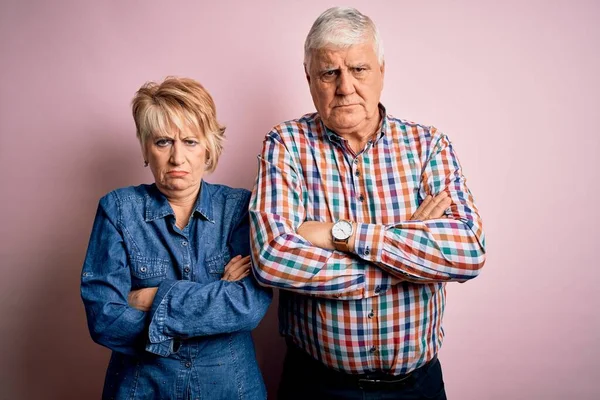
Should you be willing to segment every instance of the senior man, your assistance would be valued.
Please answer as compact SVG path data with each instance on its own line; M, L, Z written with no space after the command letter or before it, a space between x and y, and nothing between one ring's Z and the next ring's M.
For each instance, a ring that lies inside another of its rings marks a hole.
M281 289L279 303L279 331L286 338L287 350L278 398L287 399L363 399L372 398L417 399L446 399L438 354L443 339L442 319L445 303L445 285L449 282L463 282L477 276L485 261L484 236L480 218L449 137L435 129L390 116L380 102L385 70L382 41L371 19L352 8L335 7L324 12L314 23L305 41L305 73L317 112L278 125L265 137L257 181L250 204L253 266L260 284Z

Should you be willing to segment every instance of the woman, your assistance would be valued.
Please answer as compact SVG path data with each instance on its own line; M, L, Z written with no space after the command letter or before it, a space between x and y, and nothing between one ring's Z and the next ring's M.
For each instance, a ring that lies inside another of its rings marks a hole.
M200 84L190 79L169 78L160 84L148 83L138 91L132 102L133 115L145 163L153 173L155 184L117 189L100 200L82 273L81 294L85 305L90 332L94 341L113 350L105 381L103 399L261 399L266 397L265 387L256 361L251 333L265 314L271 300L271 293L258 286L250 273L248 217L247 210L250 192L206 183L202 177L215 169L222 150L224 128L218 124L213 99Z

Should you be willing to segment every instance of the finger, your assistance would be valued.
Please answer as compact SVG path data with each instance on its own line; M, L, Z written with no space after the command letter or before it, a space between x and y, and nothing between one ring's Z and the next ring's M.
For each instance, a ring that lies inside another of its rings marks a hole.
M249 260L249 256L242 258L241 256L237 256L233 258L229 261L229 263L225 266L224 271L225 272L226 272L234 270L241 265L248 262Z
M234 279L231 280L233 281L238 281L243 279L250 275L250 270L247 270L240 275Z
M226 271L230 274L235 274L247 268L249 268L250 262L250 258L246 258L241 261L228 267Z
M420 218L425 207L427 207L431 202L433 198L431 195L427 195L424 200L418 208L411 218L411 220L415 220L420 219Z
M423 211L421 216L423 220L431 218L431 214L438 204L448 197L446 192L441 192L433 198L431 202L428 203L426 207L424 207Z
M434 219L441 218L444 214L445 210L451 205L451 199L448 197L446 197L440 201L431 211L428 216L428 219Z
M236 280L242 274L250 270L251 264L247 263L238 268L237 268L233 271L229 271L229 279L232 280Z

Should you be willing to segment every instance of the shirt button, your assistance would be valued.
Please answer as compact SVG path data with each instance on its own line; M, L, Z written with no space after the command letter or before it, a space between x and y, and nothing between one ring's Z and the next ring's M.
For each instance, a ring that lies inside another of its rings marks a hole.
M369 255L370 253L370 251L368 247L366 247L364 251L364 255Z
M359 177L360 175L360 171L358 170L355 172L355 176Z
M189 273L191 269L189 267L185 267L184 270L185 273Z
M369 349L370 353L375 353L377 350L375 346L373 346Z
M358 200L362 202L363 200L364 202L365 197L364 199L364 195L360 194L358 198Z
M381 288L380 286L376 286L374 291L375 291L376 294L379 294L381 292Z
M192 364L190 363L192 362L186 362L185 365L186 368L190 368Z
M358 164L358 158L355 158L354 160L354 164Z
M369 320L370 319L374 317L375 315L374 311L372 310L371 310L368 315Z

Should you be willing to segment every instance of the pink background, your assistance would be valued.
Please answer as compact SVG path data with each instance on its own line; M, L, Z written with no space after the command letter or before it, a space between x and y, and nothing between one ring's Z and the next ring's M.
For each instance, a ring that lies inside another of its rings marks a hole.
M3 0L0 5L0 274L0 399L99 399L109 351L90 341L79 295L79 274L99 196L114 188L153 180L143 166L128 105L135 91L143 82L175 75L194 77L207 86L217 102L220 120L228 126L228 141L218 169L208 180L246 188L252 187L262 138L274 124L314 110L302 70L302 48L305 35L318 14L335 3L315 0L230 2L226 1L35 1ZM480 277L464 285L450 284L445 324L447 336L441 355L449 399L600 399L598 261L592 250L599 245L598 174L600 61L600 1L483 1L419 2L346 1L372 17L380 28L386 51L387 70L383 100L391 114L441 128L452 138L483 216L488 240L488 261ZM271 393L278 383L284 347L277 333L274 306L255 334L259 360Z

